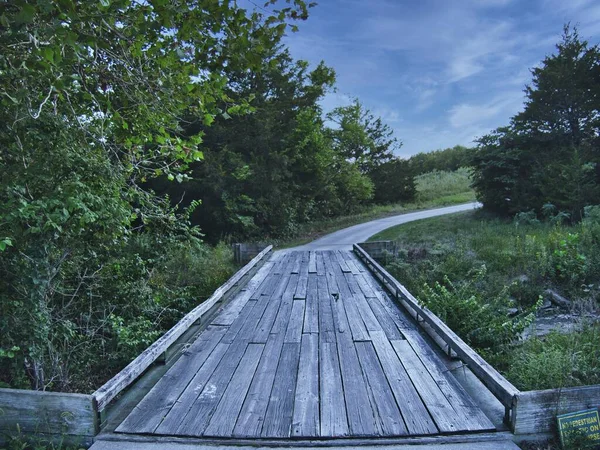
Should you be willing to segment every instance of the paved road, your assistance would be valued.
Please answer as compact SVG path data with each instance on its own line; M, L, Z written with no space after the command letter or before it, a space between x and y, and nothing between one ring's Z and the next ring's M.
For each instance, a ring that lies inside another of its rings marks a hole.
M316 240L304 245L296 247L289 250L333 250L337 249L344 250L351 249L353 244L367 241L372 236L388 228L401 224L417 220L458 212L472 210L481 206L481 204L475 202L471 203L398 215L371 221L346 228L324 236Z

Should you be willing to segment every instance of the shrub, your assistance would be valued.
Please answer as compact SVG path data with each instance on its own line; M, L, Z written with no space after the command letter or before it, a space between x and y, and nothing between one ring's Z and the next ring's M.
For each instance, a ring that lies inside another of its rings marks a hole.
M508 318L508 308L515 306L508 296L508 287L505 287L493 297L485 297L481 295L481 289L477 286L483 282L486 275L486 269L484 265L478 270L474 272L471 279L460 283L454 283L446 276L443 284L436 282L433 287L425 284L423 292L419 299L470 345L483 352L500 351L504 346L517 340L523 331L533 320L535 307L513 318Z
M555 331L542 338L533 338L514 348L511 354L507 375L517 388L525 390L545 389L594 384L600 383L600 349L597 344L600 340L600 324L584 326L582 330L566 334L562 334Z

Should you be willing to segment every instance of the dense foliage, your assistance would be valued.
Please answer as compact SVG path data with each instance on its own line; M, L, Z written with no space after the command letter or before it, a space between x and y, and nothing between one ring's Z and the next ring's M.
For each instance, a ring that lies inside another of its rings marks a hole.
M480 199L488 209L506 215L513 215L519 212L533 211L540 216L545 205L551 205L567 215L573 220L580 220L586 205L597 204L600 197L600 152L599 148L600 116L600 50L597 45L592 46L579 37L577 30L566 25L562 41L557 46L557 53L545 58L540 66L532 69L533 81L525 90L527 98L524 110L512 118L510 125L496 130L480 139L478 148L473 158L474 176L474 186Z
M186 118L192 115L207 125L216 118L249 111L250 95L231 98L224 87L228 81L222 68L232 66L249 71L261 66L265 45L284 34L288 18L305 18L308 9L302 1L287 2L287 7L269 17L255 13L250 15L229 2L161 0L142 2L123 0L92 2L20 0L0 3L0 164L0 200L3 209L0 224L0 382L20 388L91 391L215 288L231 273L230 253L222 246L212 249L201 242L199 230L188 223L197 201L179 212L144 186L153 178L163 175L170 179L184 179L189 164L202 159L201 134L185 134Z
M0 220L0 382L4 385L68 391L91 391L221 284L233 269L229 252L220 240L295 236L301 224L350 214L374 202L395 202L412 198L416 192L406 164L392 155L398 144L390 128L358 102L336 109L325 118L318 102L334 86L335 74L325 63L309 69L307 62L294 60L281 41L287 30L294 29L293 20L306 19L310 5L301 0L286 0L279 11L275 0L251 12L230 1L174 0L76 2L72 0L21 0L0 3L0 199L4 211Z
M410 157L408 161L411 169L414 175L419 175L435 171L439 171L452 172L471 165L471 160L474 149L458 145L450 148L424 153L419 153Z

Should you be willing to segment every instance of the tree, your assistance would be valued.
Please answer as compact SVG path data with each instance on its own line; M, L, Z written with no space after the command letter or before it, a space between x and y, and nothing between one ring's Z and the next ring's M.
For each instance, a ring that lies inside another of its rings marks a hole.
M375 190L374 195L374 201L377 203L394 203L413 200L416 194L416 187L413 173L410 169L408 161L396 158L375 167L369 174L373 181Z
M574 221L580 219L584 206L597 203L600 195L600 153L598 149L600 128L600 49L581 40L576 29L566 24L562 40L557 46L557 53L546 57L540 66L532 69L533 81L524 89L527 97L524 111L513 117L509 126L481 139L479 147L474 156L474 187L485 206L505 214L533 210L540 213L544 205L552 204L558 211L568 213Z
M202 159L201 134L184 135L185 118L192 114L207 126L219 116L249 111L249 97L231 98L226 91L225 68L232 65L251 71L261 64L264 44L285 32L287 19L304 18L308 10L303 1L295 0L268 18L258 13L248 14L230 2L172 0L76 2L72 0L18 0L0 3L0 160L4 168L0 175L0 200L6 212L0 221L0 240L13 244L0 251L0 379L15 385L46 389L70 389L70 379L77 361L99 364L102 360L82 351L103 348L135 329L137 334L129 340L142 345L159 325L147 319L160 309L162 317L170 315L171 305L163 296L165 284L153 285L153 274L165 265L167 253L175 248L197 256L201 246L199 230L189 226L186 215L177 216L167 201L144 188L147 181L159 176L183 180L189 164ZM194 293L178 291L185 299ZM4 359L10 353L10 365Z
M330 129L329 133L336 151L350 161L356 162L363 173L368 172L379 165L394 159L394 153L401 145L393 135L393 130L378 117L376 117L356 99L351 105L339 107L327 114L327 119L337 125L337 128Z

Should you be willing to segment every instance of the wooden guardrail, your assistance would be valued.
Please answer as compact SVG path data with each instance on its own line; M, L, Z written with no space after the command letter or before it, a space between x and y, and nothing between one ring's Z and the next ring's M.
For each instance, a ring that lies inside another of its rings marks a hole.
M521 392L507 380L471 348L440 319L434 314L419 304L416 298L400 283L380 265L358 244L353 244L354 251L357 255L392 294L417 320L426 322L446 344L448 348L453 350L457 355L486 386L505 407L507 414L506 419L509 420L508 414L512 410L515 398Z
M596 408L600 407L600 385L590 385L577 387L521 392L516 396L512 419L511 428L515 434L530 434L547 433L556 430L556 415Z
M0 389L0 442L4 435L10 436L15 434L19 431L25 434L33 434L51 439L59 438L66 443L72 443L78 445L90 445L99 430L99 424L96 403L92 395L12 389Z
M216 290L211 297L198 306L180 320L177 324L151 345L120 372L92 394L97 402L98 411L102 411L117 395L130 385L151 365L164 354L172 344L187 331L189 327L205 315L232 290L236 288L242 279L272 251L273 247L270 245L264 249L225 283Z

